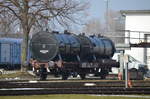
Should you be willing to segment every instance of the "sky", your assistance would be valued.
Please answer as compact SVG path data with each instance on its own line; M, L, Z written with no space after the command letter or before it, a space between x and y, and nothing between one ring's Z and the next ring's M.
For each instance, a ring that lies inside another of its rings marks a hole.
M108 8L116 11L125 10L150 10L150 0L108 0ZM90 6L89 13L89 17L92 18L103 18L104 16L104 14L106 10L106 0L89 0L90 4L91 8Z

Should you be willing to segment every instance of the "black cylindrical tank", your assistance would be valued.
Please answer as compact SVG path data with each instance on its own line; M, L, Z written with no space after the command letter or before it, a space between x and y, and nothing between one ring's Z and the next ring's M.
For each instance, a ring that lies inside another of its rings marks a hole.
M58 42L54 35L51 33L42 31L40 32L39 32L32 36L32 38L30 42L30 46L32 54L32 57L37 60L41 62L46 62L53 59L57 54L59 49Z
M87 56L88 55L92 54L93 48L92 42L91 42L89 38L83 34L79 34L81 35L75 36L76 38L80 43L80 54L82 58Z
M75 36L69 33L62 33L50 32L52 33L48 32L40 32L33 35L33 36L31 40L31 45L30 43L33 58L34 58L41 62L47 62L54 59L58 54L67 56L71 55L75 55L79 54L80 50L80 44L78 40L74 37Z
M115 48L113 42L109 39L104 37L90 36L89 38L91 41L93 45L93 54L94 54L99 57L112 57L115 51Z
M56 39L57 39L58 44L59 48L59 54L64 55L75 55L79 54L80 50L80 45L79 41L74 37L76 36L70 33L57 33L55 34L54 34Z

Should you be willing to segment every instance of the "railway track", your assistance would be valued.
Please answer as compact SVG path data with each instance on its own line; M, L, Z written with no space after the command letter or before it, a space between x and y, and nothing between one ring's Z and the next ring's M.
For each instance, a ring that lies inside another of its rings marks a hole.
M54 81L0 81L0 95L28 95L45 94L150 94L150 81L132 81L132 88L125 88L124 85L125 87L124 81L111 81L103 80L105 81L94 80L90 80L84 81L80 80L76 81L67 81L58 80Z

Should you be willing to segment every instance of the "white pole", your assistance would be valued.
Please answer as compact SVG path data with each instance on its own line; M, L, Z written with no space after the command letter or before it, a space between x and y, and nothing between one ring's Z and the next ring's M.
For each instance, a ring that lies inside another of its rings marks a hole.
M126 66L125 71L125 88L128 88L128 63L125 63L125 68Z
M120 62L120 71L119 72L121 73L121 77L123 81L124 74L123 70L124 72L124 51L121 51L120 54L119 58L120 56L119 64Z
M124 60L125 72L125 88L128 88L128 64L129 58L128 60L128 55L124 55Z

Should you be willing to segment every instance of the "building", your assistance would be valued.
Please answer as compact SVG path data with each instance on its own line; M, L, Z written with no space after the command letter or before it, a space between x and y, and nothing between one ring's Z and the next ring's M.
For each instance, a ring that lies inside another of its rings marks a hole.
M121 13L125 18L125 28L126 32L125 33L125 37L128 37L125 39L125 43L134 44L136 44L148 42L150 43L150 10L123 10L125 11L121 11ZM150 70L150 45L149 48L135 47L131 47L131 50L125 50L125 53L129 54L135 58L136 59L142 62L143 63L149 64L148 65Z

